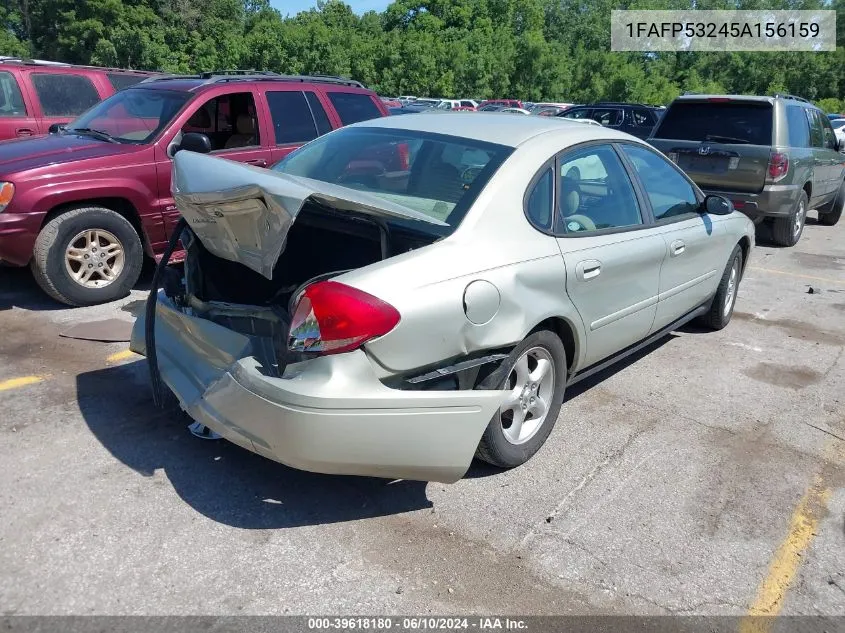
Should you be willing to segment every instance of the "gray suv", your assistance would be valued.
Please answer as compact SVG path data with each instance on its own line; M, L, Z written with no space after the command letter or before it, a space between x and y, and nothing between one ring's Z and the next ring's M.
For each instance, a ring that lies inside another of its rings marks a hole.
M717 194L732 200L735 208L745 213L756 223L771 223L773 240L781 246L794 246L802 234L808 209L818 209L820 224L833 225L840 219L845 198L845 158L827 116L807 100L789 95L761 96L726 95L683 95L672 103L648 140L678 165L708 194Z

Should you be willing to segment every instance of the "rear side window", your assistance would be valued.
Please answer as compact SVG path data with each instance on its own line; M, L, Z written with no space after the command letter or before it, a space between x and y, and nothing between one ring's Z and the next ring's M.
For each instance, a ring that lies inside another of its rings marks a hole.
M622 124L623 116L623 111L619 109L594 108L592 114L592 119L604 126L617 126Z
M107 77L114 90L118 91L136 84L142 81L146 77L140 75L121 73L107 73Z
M302 91L275 91L266 93L275 132L275 141L277 145L305 143L317 137L317 130L309 105Z
M710 141L720 143L732 143L762 145L772 145L772 105L767 102L689 102L679 101L670 106L654 134L654 138L699 141Z
M788 142L790 147L810 147L809 124L803 107L795 105L790 105L786 107L786 115L788 130Z
M566 118L577 119L581 119L590 118L591 109L571 109L566 111L562 116Z
M27 114L24 102L19 87L15 78L11 73L4 71L0 73L0 117L24 116Z
M526 208L526 213L531 223L538 228L544 230L549 230L552 224L553 206L554 172L550 166L541 177L535 183L528 197Z
M347 125L361 121L377 118L381 116L381 112L368 94L358 93L334 92L328 92L329 99L334 107L337 111L343 125Z
M42 107L43 116L74 116L83 112L100 101L98 93L90 80L86 77L80 75L62 74L34 73L30 76Z
M312 113L317 126L318 134L321 135L325 134L333 129L323 106L316 94L311 91L307 91L305 94Z
M654 125L654 115L647 110L641 108L631 109L631 116L635 125L640 126L649 126Z

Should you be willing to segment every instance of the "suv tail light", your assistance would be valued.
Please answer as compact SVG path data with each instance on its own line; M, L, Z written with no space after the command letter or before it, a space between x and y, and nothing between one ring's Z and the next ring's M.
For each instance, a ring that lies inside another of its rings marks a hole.
M361 290L333 281L321 281L308 286L299 299L291 322L288 346L291 351L319 353L324 355L352 351L367 341L390 332L400 322L400 314L393 306Z
M397 146L400 164L400 171L408 171L410 168L410 156L409 147L408 143L399 143Z
M769 181L776 182L782 179L787 175L789 168L789 159L788 154L781 152L772 152L769 161L767 171Z

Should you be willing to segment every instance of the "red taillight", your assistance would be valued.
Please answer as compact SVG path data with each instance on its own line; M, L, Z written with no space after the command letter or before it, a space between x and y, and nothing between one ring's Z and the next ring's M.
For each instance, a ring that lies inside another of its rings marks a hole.
M775 182L783 178L787 175L789 168L789 158L787 154L782 152L771 152L770 159L768 165L768 179Z
M745 202L743 201L736 200L732 200L732 203L735 209L741 209L745 207Z
M393 306L361 290L333 281L321 281L308 286L298 301L291 324L288 345L292 351L332 354L353 350L369 340L387 333L399 323L400 315Z
M409 147L407 143L399 143L397 147L400 163L400 170L405 171L409 170L410 166L409 157Z

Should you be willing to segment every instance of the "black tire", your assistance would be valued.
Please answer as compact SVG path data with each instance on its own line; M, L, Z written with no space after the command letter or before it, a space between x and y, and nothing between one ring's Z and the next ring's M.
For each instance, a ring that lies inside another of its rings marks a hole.
M566 351L563 344L557 335L547 330L541 330L532 333L519 344L502 363L499 368L478 385L478 389L504 389L506 384L511 380L511 374L517 361L526 353L537 348L544 351L550 360L553 371L551 395L546 414L536 431L522 443L517 444L509 441L505 435L505 421L500 411L496 412L482 436L475 455L486 462L501 468L512 468L524 463L537 452L544 443L553 429L563 401L566 383L567 361Z
M78 306L101 304L126 296L137 281L143 264L143 249L140 238L131 223L121 215L109 209L101 207L80 207L68 211L54 218L44 226L36 239L32 261L30 266L37 283L52 298L67 305ZM66 266L66 252L73 239L85 230L100 230L109 232L116 238L123 250L124 260L122 268L115 279L100 287L86 287L73 279Z
M722 330L730 321L734 310L743 268L743 255L740 245L735 245L727 264L708 312L698 319L702 325L713 330ZM731 274L736 269L732 294L731 291ZM726 302L730 292L730 306L726 307Z
M808 202L808 198L806 192L802 191L793 213L788 216L774 218L772 225L772 236L775 243L781 246L790 247L795 245L799 240L803 232L806 220ZM800 218L800 224L796 229L796 219Z
M840 186L836 196L831 204L829 209L820 210L818 215L820 224L827 226L833 226L837 224L842 216L843 208L845 205L845 181Z

